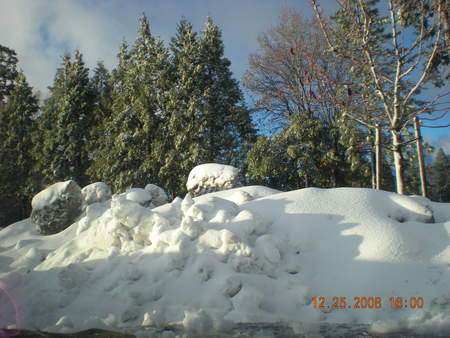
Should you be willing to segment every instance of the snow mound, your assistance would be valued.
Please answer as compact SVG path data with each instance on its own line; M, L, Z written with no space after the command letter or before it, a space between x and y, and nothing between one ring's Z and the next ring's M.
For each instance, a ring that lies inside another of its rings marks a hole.
M239 170L232 166L213 163L208 163L206 164L199 165L192 169L188 177L187 185L186 186L188 191L195 196L197 196L212 192L234 188L239 185Z
M108 185L102 182L95 182L84 187L81 191L83 198L84 210L87 205L100 202L105 202L111 198L111 191Z
M151 209L141 205L142 199L116 194L110 201L89 205L84 217L61 233L44 237L27 230L27 221L15 224L0 232L0 277L22 312L20 320L23 327L68 332L94 327L117 329L150 325L163 328L166 324L181 324L192 335L204 335L225 329L225 323L240 322L373 323L373 331L385 332L407 329L444 333L450 332L450 225L449 204L442 204L381 191L354 188L322 189L311 188L283 193L263 187L244 187L193 197L189 194L170 203ZM391 305L391 297L402 297L408 305L420 297L425 301L423 307L395 309ZM319 308L313 297L325 297L326 305L333 305L334 297L345 297L346 308ZM381 299L382 308L355 308L361 297ZM0 327L16 323L0 323Z

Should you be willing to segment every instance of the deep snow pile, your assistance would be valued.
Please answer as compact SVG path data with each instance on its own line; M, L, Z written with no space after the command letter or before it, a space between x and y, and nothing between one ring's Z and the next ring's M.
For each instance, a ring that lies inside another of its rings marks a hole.
M214 328L224 330L229 322L320 322L373 323L373 329L380 332L409 328L430 332L450 332L450 205L435 203L421 197L408 197L386 192L352 188L324 189L309 188L285 193L262 187L245 187L209 194L193 199L189 196L153 209L147 208L123 195L114 195L111 201L89 205L80 220L59 234L43 237L35 233L28 219L0 231L0 279L9 293L0 293L0 304L9 304L9 296L18 304L20 326L66 332L91 327L119 328L182 322L187 328L200 332ZM332 297L346 297L347 305L354 305L354 297L380 297L383 303L382 309L317 309L312 301L313 296L325 296L329 305ZM394 309L389 306L389 297L424 297L424 309ZM15 322L13 306L0 308L0 326Z

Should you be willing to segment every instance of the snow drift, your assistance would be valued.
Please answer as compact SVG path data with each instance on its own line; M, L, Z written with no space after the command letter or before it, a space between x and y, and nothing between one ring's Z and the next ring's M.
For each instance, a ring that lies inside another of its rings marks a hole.
M114 195L110 201L88 205L82 217L63 232L49 236L41 236L34 231L28 219L0 231L0 279L6 292L0 293L3 314L0 318L0 327L15 324L25 328L37 328L61 332L69 332L91 327L121 329L143 325L161 326L167 323L181 323L198 333L207 330L223 330L233 322L310 322L372 323L373 331L384 332L407 328L429 333L450 332L450 204L433 203L424 198L403 196L387 192L353 188L321 189L311 188L283 193L268 188L253 186L207 194L193 199L190 195L153 209L147 208L123 195ZM345 297L348 305L354 305L354 297L381 297L383 308L365 308L319 309L312 300L322 295L330 305L332 297ZM424 308L393 308L389 306L389 297L423 297ZM17 305L19 318L15 318L13 303Z

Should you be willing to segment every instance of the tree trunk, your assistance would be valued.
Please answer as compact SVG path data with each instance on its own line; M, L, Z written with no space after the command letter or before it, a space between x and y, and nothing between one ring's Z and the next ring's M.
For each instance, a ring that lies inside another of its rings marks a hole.
M427 197L428 197L426 178L424 162L423 156L422 145L422 141L420 129L419 120L417 116L414 119L414 125L416 140L417 149L417 153L419 165L419 169L421 184L421 188L422 196Z
M401 194L405 194L404 180L404 176L403 159L401 150L401 137L399 132L395 130L392 130L393 146L394 163L395 167L396 181L396 185L397 193Z
M381 129L379 124L377 124L375 130L376 132L375 137L376 157L376 189L379 190L381 189Z
M309 180L308 175L305 175L304 178L305 184L305 188L308 188L309 186Z
M371 160L371 171L372 185L372 189L376 189L376 180L375 163L376 160L375 153L372 148L370 152Z

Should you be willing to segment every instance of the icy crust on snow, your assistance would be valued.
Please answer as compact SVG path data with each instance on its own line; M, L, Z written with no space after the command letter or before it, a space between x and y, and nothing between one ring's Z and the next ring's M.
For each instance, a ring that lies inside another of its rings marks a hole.
M265 187L249 187L209 194L194 199L190 195L154 209L147 208L125 196L115 195L111 202L97 203L88 206L82 219L61 233L44 237L29 231L28 221L17 223L0 232L0 277L19 306L22 327L68 332L94 327L122 328L143 325L163 326L168 323L182 323L188 331L198 335L212 328L217 331L223 330L233 322L318 322L373 323L373 330L382 333L409 327L424 332L450 332L450 205L369 189L304 189L280 194ZM384 309L315 309L312 301L312 297L347 297L347 305L354 305L354 297L381 297ZM423 309L389 309L389 297L420 297L426 302Z

